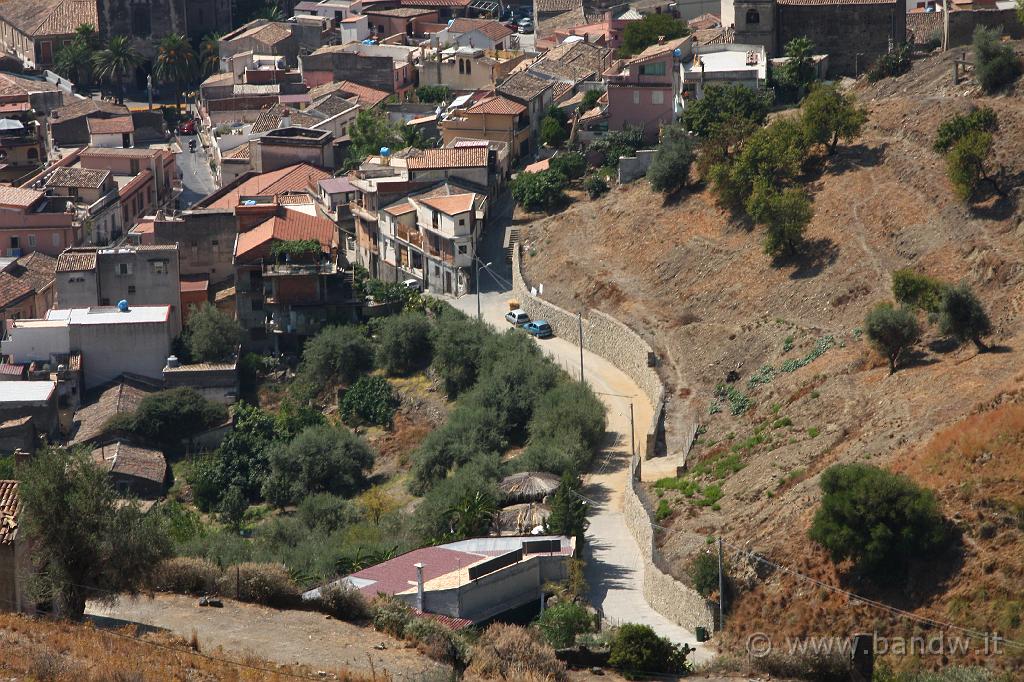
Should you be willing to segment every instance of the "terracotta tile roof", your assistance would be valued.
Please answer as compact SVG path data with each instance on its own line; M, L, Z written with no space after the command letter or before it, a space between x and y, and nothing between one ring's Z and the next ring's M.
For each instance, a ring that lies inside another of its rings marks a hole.
M119 156L135 158L149 158L166 154L170 154L167 149L151 148L126 148L104 147L89 146L82 151L81 156Z
M478 31L485 36L493 41L497 42L517 32L514 29L496 20L479 19L457 18L453 22L448 28L449 33L459 35L474 31Z
M710 13L706 13L692 19L688 20L687 25L693 30L698 30L714 28L718 28L722 26L720 18L716 15Z
M10 376L20 376L24 375L27 365L22 364L0 363L0 374ZM20 418L12 421L20 422L26 420L31 421L31 415L26 417Z
M400 0L400 5L406 7L428 7L432 8L439 7L468 7L471 0Z
M292 126L311 127L325 119L325 116L319 116L297 110L292 107L278 103L272 105L261 111L254 122L251 130L251 134L263 134L280 128L284 114L287 110Z
M205 207L210 208L233 208L237 206L241 196L274 196L291 191L304 191L310 186L314 186L321 180L331 177L330 173L306 163L302 163L267 173L260 174L242 181L228 192Z
M549 169L550 165L550 159L544 159L539 161L529 164L524 167L523 171L529 173L538 173Z
M309 239L319 241L324 251L328 252L337 243L337 227L335 223L319 216L309 214L296 210L285 209L282 215L274 216L250 230L239 235L236 242L235 257L242 260L254 250L272 240L287 241Z
M460 214L472 210L476 197L474 193L467 193L463 194L457 194L444 197L435 197L422 199L422 203L443 213L450 216Z
M323 180L318 183L323 190L328 193L338 193L353 192L357 190L346 175Z
M63 121L97 113L129 115L129 111L126 107L102 100L90 98L78 99L68 104L50 111L50 120L54 122Z
M268 22L260 25L253 26L235 35L230 35L222 39L230 41L248 38L253 39L267 46L272 46L291 37L292 31L288 26L282 23L274 22Z
M518 115L526 112L526 107L522 104L501 96L494 96L483 100L466 110L471 113L507 115Z
M15 208L27 208L36 202L45 192L39 190L11 187L13 186L0 186L0 206Z
M409 7L398 7L400 8L382 9L365 9L363 15L376 15L403 18L409 18L429 14L435 10L423 8Z
M487 148L475 147L468 148L452 148L416 149L409 150L405 156L408 168L414 170L464 168L487 166L489 153Z
M96 269L97 259L96 250L92 249L79 250L73 249L67 249L59 255L56 261L56 273L89 271Z
M234 74L230 72L225 72L223 73L216 73L210 76L201 83L200 87L206 86L225 85L232 84L234 80Z
M222 154L222 159L250 160L250 147L246 142Z
M5 308L12 304L25 295L41 291L54 282L56 259L40 252L34 252L18 259L6 269L0 273L0 308Z
M156 390L136 382L125 379L103 390L95 401L83 407L76 412L74 418L79 428L70 444L75 445L85 443L101 436L106 432L106 424L115 415L135 411L142 399Z
M87 23L99 26L96 0L33 0L22 2L6 2L0 5L0 19L11 25L28 36L52 36L73 34L76 28L82 24Z
M33 292L31 285L27 282L3 272L0 275L0 311L18 302L25 297Z
M582 6L582 0L535 0L534 4L536 13L544 12L549 13L564 12L572 10Z
M540 96L553 85L552 81L537 78L525 72L519 72L512 75L499 85L496 89L498 93L523 101L530 101Z
M209 275L203 275L195 278L182 278L179 282L179 287L181 292L193 292L208 291L209 287Z
M798 5L815 6L838 5L886 5L897 4L895 0L778 0L778 4L783 5Z
M18 519L21 509L21 503L18 491L19 481L11 480L0 480L0 545L10 545L16 540L18 529Z
M119 441L93 450L91 455L94 462L103 467L110 473L128 477L136 478L161 484L165 481L167 466L163 452L131 445Z
M389 93L348 81L336 81L312 88L309 92L310 97L314 100L329 94L336 93L348 97L356 97L359 105L366 109L376 106L389 97Z
M92 117L87 119L87 123L90 134L118 134L131 133L135 131L135 127L131 116L120 116L122 117L104 118L98 118Z
M60 167L55 169L50 177L46 182L46 187L83 188L100 189L110 174L110 171L103 169L89 169L78 167Z
M627 64L641 64L662 57L667 53L671 54L673 50L685 44L692 39L692 35L683 37L650 46L627 61Z
M332 117L353 109L359 106L357 98L351 97L347 98L339 93L333 93L328 95L316 102L312 103L307 111L314 111L327 117Z
M384 208L384 212L388 213L395 216L405 215L416 210L414 206L407 201L402 200Z

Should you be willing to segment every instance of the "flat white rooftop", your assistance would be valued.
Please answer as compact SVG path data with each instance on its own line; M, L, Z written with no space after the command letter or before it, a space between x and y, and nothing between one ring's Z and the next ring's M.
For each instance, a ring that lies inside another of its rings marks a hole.
M45 318L49 321L61 321L71 325L96 325L158 323L168 321L170 316L170 306L133 306L123 312L112 306L48 310Z
M55 389L56 385L55 381L5 381L0 383L0 405L9 405L13 403L44 403L49 400Z
M695 55L692 61L683 65L684 74L700 74L702 70L701 65L703 63L703 70L705 74L720 72L737 72L750 71L751 75L758 74L762 79L766 75L766 65L762 55L757 53L757 64L747 64L747 50L722 50Z

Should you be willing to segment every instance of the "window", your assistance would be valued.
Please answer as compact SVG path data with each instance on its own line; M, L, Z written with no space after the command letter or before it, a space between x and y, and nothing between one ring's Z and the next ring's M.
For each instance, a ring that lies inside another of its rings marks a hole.
M435 265L434 265L434 274L435 276L439 276L440 275L440 271L439 266Z
M28 236L28 245L31 249L32 248L36 247L36 235L32 234L31 234L29 235Z
M467 249L468 249L467 245L458 245L458 254L463 255L467 254Z
M466 61L466 73L467 75L472 73L472 64L471 62L468 58Z
M27 153L28 159L33 161L38 160L39 156L38 150L34 147L29 148Z
M127 263L119 263L115 265L115 273L120 276L123 276L132 274L132 268L131 264Z
M464 75L465 71L465 64L464 60L460 58L459 60L458 58L459 73Z
M759 24L759 10L752 8L747 10L746 17L746 25Z
M168 270L168 262L164 260L156 260L151 262L152 264L152 270L154 274L167 274Z
M665 62L653 62L655 63L642 64L640 67L640 75L645 76L664 76L666 73L666 66Z
M464 226L465 224L465 220L464 218L460 218L459 220L459 224L460 226Z
M139 163L138 159L130 159L130 173L134 175L139 174Z
M13 235L10 239L10 246L12 249L16 249L20 247L20 241L18 237L14 236Z
M651 103L654 105L660 105L664 104L664 92L656 90L651 92Z
M135 294L136 292L136 287L133 285L129 285L128 288L128 294Z

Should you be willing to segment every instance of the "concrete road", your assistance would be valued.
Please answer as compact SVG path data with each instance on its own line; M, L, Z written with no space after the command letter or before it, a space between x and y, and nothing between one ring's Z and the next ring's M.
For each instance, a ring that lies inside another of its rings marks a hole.
M179 198L180 208L184 209L191 206L214 191L216 186L210 167L209 157L198 135L194 136L177 136L176 140L181 151L176 154L176 162L181 175L183 190ZM194 153L189 151L189 140L196 140L197 147Z
M643 596L643 566L637 545L623 518L623 498L633 446L630 433L634 434L635 446L639 451L652 418L652 408L647 398L632 380L606 360L588 351L583 352L583 376L607 407L608 443L599 455L593 471L585 477L584 494L593 505L587 537L588 554L585 572L590 588L590 600L609 623L645 623L660 634L679 644L687 644L698 649L691 660L701 663L712 659L713 653L706 645L697 643L695 635L667 619L648 605ZM486 285L479 299L483 319L501 331L510 327L503 317L508 308L510 285L501 290L487 290ZM541 348L572 376L579 377L580 355L578 346L557 337L537 341ZM450 302L468 315L477 315L477 296L468 295ZM631 404L634 424L631 432L630 413ZM649 478L645 462L644 477Z

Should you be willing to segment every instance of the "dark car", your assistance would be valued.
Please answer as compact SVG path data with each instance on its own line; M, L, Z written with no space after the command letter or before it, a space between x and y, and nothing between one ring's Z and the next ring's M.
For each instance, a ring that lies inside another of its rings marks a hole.
M522 325L522 329L531 334L539 338L547 338L553 336L553 332L548 322L544 320L535 320Z
M177 127L177 133L180 135L195 135L197 132L197 127L194 119L190 119L179 123Z

